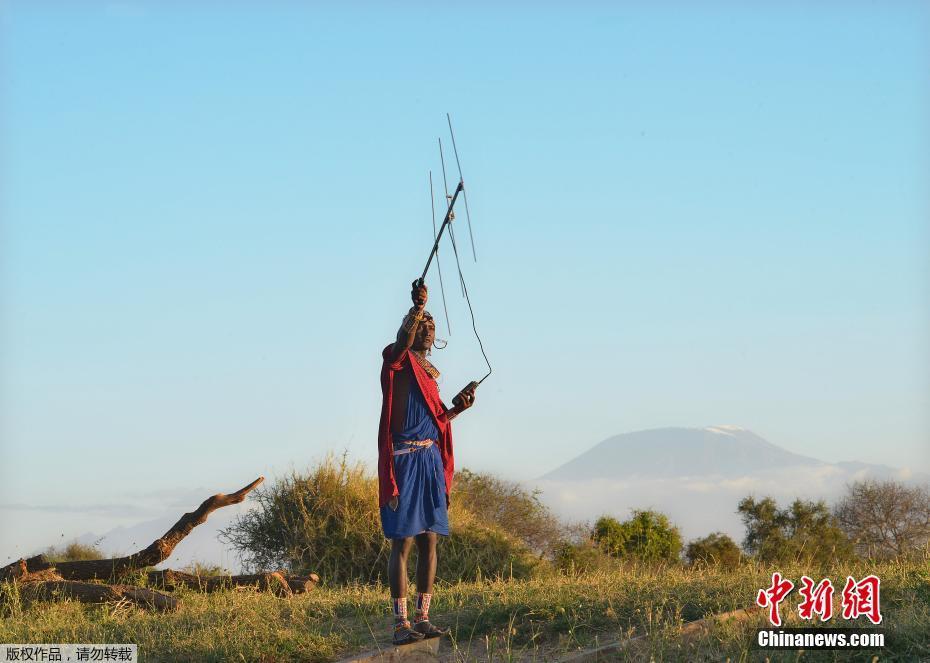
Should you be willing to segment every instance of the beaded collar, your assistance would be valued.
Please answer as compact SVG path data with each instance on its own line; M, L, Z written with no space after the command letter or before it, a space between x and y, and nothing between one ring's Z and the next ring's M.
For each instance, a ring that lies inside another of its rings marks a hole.
M416 353L411 351L411 355L420 366L432 379L436 380L440 376L440 372L425 358Z

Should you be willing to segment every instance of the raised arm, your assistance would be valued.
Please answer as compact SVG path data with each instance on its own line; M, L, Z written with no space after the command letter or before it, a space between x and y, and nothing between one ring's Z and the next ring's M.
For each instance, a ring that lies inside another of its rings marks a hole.
M413 305L404 319L397 333L396 340L392 351L394 362L407 350L411 347L415 339L418 326L423 319L428 295L426 286L418 280L413 281L411 295Z

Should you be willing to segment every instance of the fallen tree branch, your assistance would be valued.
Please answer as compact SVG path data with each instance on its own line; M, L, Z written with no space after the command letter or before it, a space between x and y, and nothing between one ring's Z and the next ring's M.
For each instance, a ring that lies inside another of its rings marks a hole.
M293 593L297 594L301 593L305 593L311 590L319 581L319 575L312 573L307 576L284 576Z
M280 572L274 572L244 575L226 575L200 576L168 569L163 571L153 571L148 574L149 585L169 590L173 590L180 586L186 586L206 592L211 592L238 587L254 587L263 591L269 591L279 596L289 596L294 592L288 579Z
M21 562L25 562L27 573L53 568L65 579L74 580L112 580L125 573L157 565L169 557L179 542L188 535L193 528L204 522L213 511L226 506L243 502L248 494L265 479L260 476L256 480L232 494L217 494L205 500L195 511L185 514L166 533L143 550L128 556L113 559L69 561L52 564L42 555L24 560L20 560L0 569L0 580L10 577L14 577Z
M0 582L7 580L12 580L22 578L30 573L53 568L44 555L38 555L27 559L20 559L4 567L0 568Z
M180 600L162 592L126 585L112 585L68 580L26 581L19 584L20 596L26 601L52 601L62 598L68 598L87 603L105 603L126 600L146 609L152 609L163 612L176 611L180 608Z
M14 581L20 588L20 594L25 601L71 598L82 602L93 603L128 601L146 608L171 612L180 608L179 600L163 592L127 585L83 582L89 580L113 581L121 575L157 565L169 557L175 548L196 526L205 522L212 512L225 506L243 502L247 495L265 479L260 477L232 494L217 494L204 501L195 511L185 514L166 533L143 550L128 556L102 560L87 560L52 563L43 555L18 560L0 569L0 581ZM305 576L287 576L281 571L244 575L202 576L171 570L149 572L147 576L149 583L157 587L171 590L179 586L193 587L208 592L226 588L251 586L284 597L309 591L320 579L315 573Z
M24 559L20 559L0 569L0 581L12 580L20 578L26 575L28 571L27 561Z
M173 590L180 586L190 587L207 593L235 587L255 587L263 591L270 591L280 596L288 596L294 593L305 593L311 590L315 584L319 582L319 576L315 574L304 576L288 576L281 571L240 575L218 575L202 576L169 569L161 571L148 572L147 578L150 585L167 590Z

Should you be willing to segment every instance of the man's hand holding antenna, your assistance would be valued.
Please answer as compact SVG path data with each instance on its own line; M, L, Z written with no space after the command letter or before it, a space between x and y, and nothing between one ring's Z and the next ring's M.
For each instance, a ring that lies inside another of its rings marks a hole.
M428 295L428 291L423 279L418 278L412 282L411 298L414 305L417 309L423 309L427 303Z
M455 396L452 401L457 414L469 408L474 404L475 398L475 393L479 383L476 381L472 381ZM423 311L428 300L428 291L427 287L422 279L418 278L412 282L411 291L411 299L415 309L419 311Z

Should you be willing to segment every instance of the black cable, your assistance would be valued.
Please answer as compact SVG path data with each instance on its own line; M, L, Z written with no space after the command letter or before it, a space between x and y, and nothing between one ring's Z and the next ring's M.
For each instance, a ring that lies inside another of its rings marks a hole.
M468 306L472 323L474 333L479 344L480 350L490 371L476 384L481 384L486 378L490 376L493 371L483 346L483 344L477 329L473 309L468 294L467 289L460 265L456 242L454 236L450 232L450 237L452 241L454 255L461 286Z

